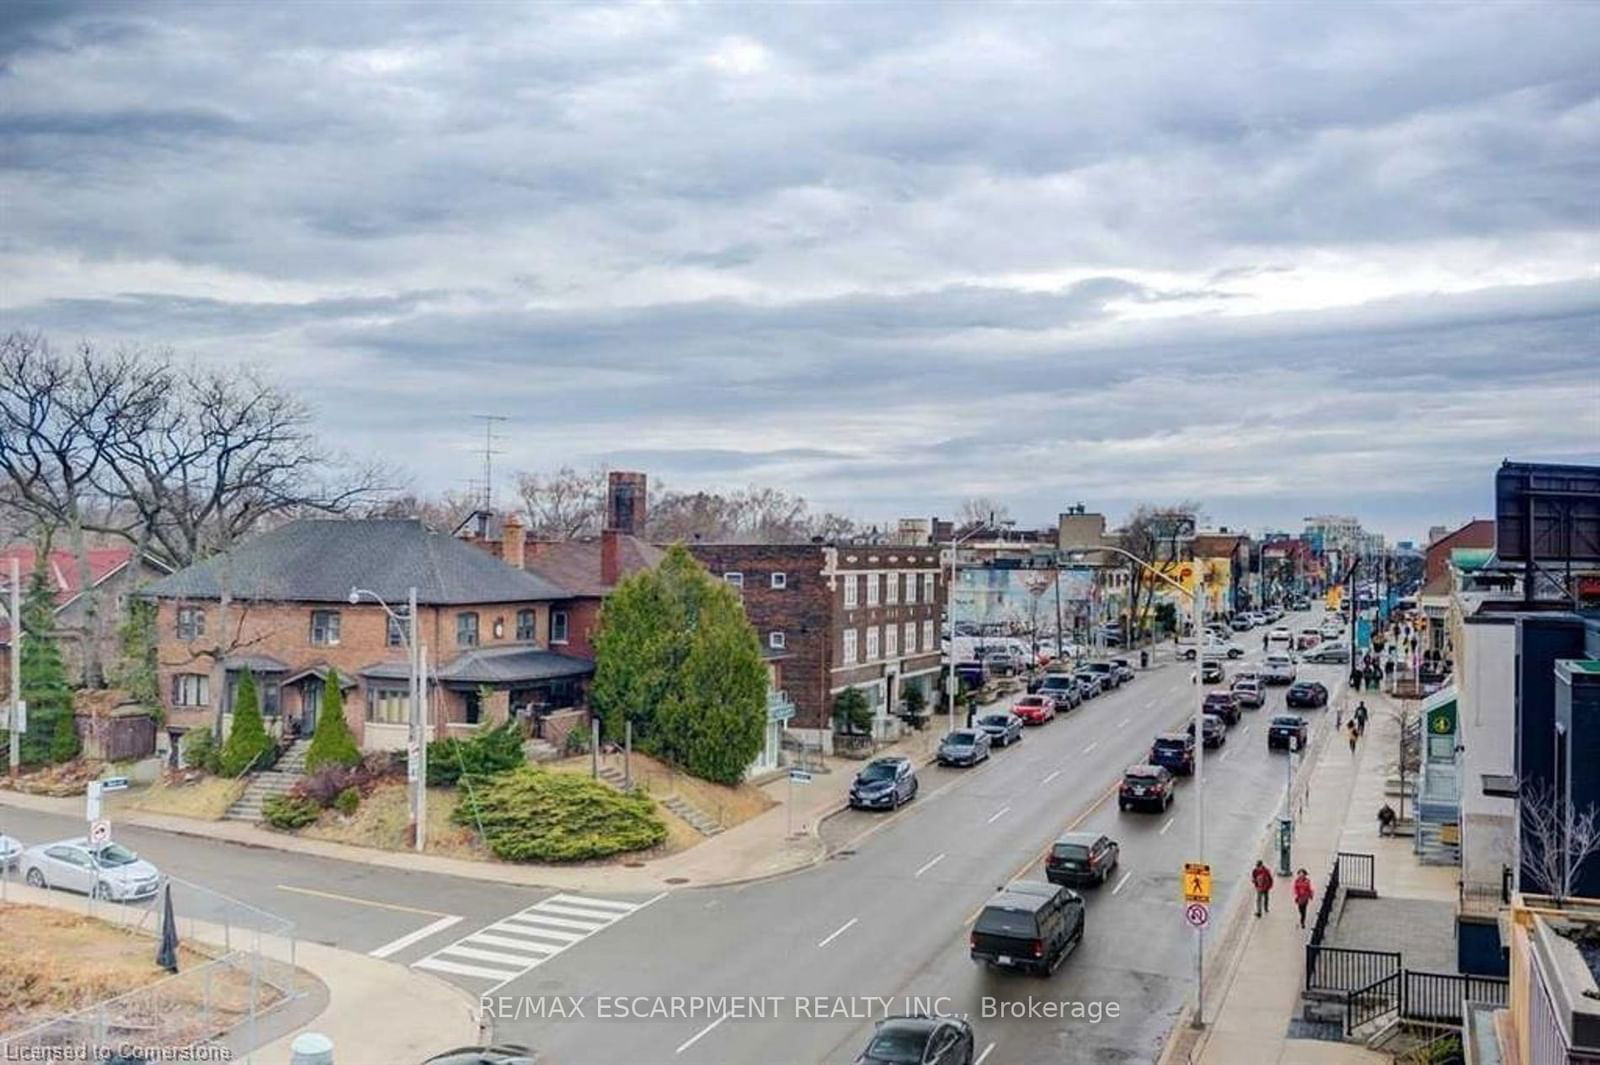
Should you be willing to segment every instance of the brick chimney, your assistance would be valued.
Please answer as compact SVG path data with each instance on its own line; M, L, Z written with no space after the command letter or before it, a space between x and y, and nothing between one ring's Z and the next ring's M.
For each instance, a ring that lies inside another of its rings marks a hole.
M647 479L645 474L636 472L611 471L608 476L607 499L604 528L633 536L642 536L646 524L647 512Z
M610 588L619 582L621 575L620 544L621 534L618 530L609 528L602 531L600 557L601 584Z
M512 514L507 516L503 523L501 556L503 561L515 568L524 569L525 559L526 533L525 528L517 515Z

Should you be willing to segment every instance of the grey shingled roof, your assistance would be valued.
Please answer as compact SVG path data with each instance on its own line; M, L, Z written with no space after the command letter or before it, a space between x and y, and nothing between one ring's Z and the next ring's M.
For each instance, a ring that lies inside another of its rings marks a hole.
M585 676L594 673L594 663L586 658L561 654L524 646L508 646L473 650L458 655L429 678L448 685L467 684L500 684ZM388 660L372 664L359 670L360 675L369 679L406 680L409 676L409 666L403 661Z
M569 592L546 578L510 567L475 546L429 529L416 519L301 519L258 536L227 553L194 564L144 587L142 594L155 598L219 599L225 580L233 598L247 600L346 603L352 585L372 590L396 607L406 601L409 586L416 585L420 605L448 605L509 602L570 598Z

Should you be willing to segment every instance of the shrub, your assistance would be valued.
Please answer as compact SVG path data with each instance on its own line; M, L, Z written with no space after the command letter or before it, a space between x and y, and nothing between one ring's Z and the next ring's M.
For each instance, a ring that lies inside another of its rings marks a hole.
M358 785L358 774L354 769L338 765L327 765L309 773L294 784L293 795L313 801L320 808L327 808L333 805L342 792Z
M452 738L428 744L427 782L429 786L455 786L462 775L487 776L506 772L525 764L520 731L514 722L509 720L494 728L481 731L465 739Z
M833 720L835 731L844 734L865 734L871 730L873 715L864 693L859 688L847 688L837 696L834 703Z
M183 766L192 769L201 769L211 772L217 771L220 754L210 728L192 730L185 735L181 750Z
M275 828L286 830L295 830L313 823L319 818L321 811L320 807L310 799L291 794L270 796L263 803L263 816L267 823Z
M352 766L361 761L361 756L344 715L342 695L336 670L330 669L324 685L316 726L306 760L308 771L327 765Z
M237 777L250 770L262 768L268 752L276 746L267 732L260 712L256 686L251 672L246 670L240 679L234 702L232 726L220 755L220 771L223 776Z
M601 857L655 846L666 838L667 830L647 796L625 794L578 774L554 773L525 765L480 782L473 790L472 799L460 803L452 817L457 823L471 827L481 821L484 841L497 858L509 861L567 862Z
M347 817L355 814L361 799L361 793L358 787L351 786L340 792L334 801L333 806L341 814Z
M590 752L591 744L590 729L574 727L566 733L563 743L563 753L569 756L575 756Z
M68 762L78 757L81 751L81 742L76 726L76 714L69 708L57 715L51 741L50 760L54 763Z

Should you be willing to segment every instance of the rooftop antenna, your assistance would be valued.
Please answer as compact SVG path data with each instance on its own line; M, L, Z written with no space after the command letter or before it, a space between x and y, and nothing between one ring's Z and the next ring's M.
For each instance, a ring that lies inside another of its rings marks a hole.
M505 416L486 414L478 414L473 416L484 421L484 445L482 450L483 462L482 493L482 509L486 512L492 511L493 482L492 477L492 456L504 453L493 446L496 441L495 423L508 420Z

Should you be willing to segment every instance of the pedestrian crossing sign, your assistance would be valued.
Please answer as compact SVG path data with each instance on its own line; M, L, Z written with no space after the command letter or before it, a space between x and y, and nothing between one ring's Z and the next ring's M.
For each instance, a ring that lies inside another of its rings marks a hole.
M1183 870L1183 882L1184 900L1188 903L1210 903L1212 888L1211 865L1203 863L1185 863Z

